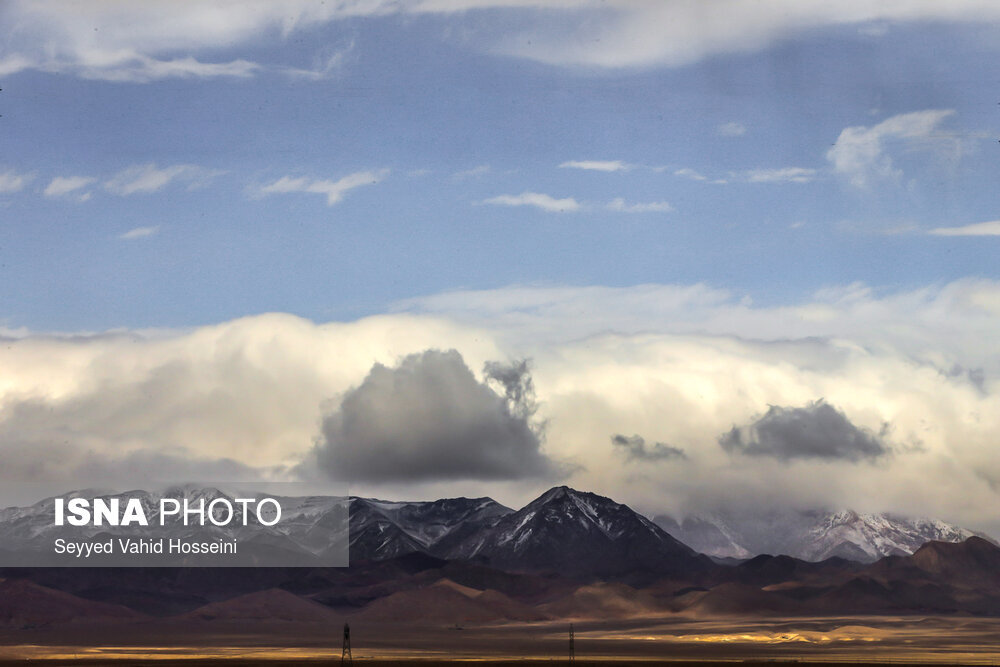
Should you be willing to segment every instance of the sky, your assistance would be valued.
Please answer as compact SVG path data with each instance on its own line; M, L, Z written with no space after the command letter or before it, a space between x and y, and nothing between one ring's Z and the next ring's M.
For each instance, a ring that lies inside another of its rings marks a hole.
M7 479L173 478L304 478L387 498L489 495L516 507L558 482L602 493L652 514L697 512L728 505L849 508L933 516L1000 533L997 434L1000 430L1000 220L995 193L1000 132L1000 7L980 0L821 3L810 0L410 0L83 2L9 0L0 7L0 458Z

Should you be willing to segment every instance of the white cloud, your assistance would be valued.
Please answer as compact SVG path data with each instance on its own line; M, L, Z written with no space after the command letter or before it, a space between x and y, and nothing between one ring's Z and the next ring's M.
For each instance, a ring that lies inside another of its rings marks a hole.
M72 176L68 177L54 177L43 192L44 196L49 197L59 197L68 195L88 186L96 182L97 178L78 176Z
M118 236L119 239L124 240L133 240L153 236L159 232L159 226L147 226L141 227L134 228Z
M296 464L311 443L330 401L360 383L376 361L392 367L401 356L444 345L461 348L472 369L481 369L486 360L503 358L491 342L479 340L476 333L451 324L406 316L378 317L347 324L318 325L289 315L268 314L185 331L128 331L60 336L31 334L5 340L0 352L4 373L0 381L0 479L10 480L22 475L64 475L74 484L72 473L90 455L113 461L141 452L159 454L188 450L213 459L232 458L256 467ZM144 483L141 474L159 471L138 469L132 483ZM53 443L66 443L57 456L52 455Z
M336 180L324 180L285 176L256 190L256 196L262 196L276 194L303 193L321 194L326 197L328 206L332 206L340 202L349 191L363 186L376 184L390 172L387 168L379 170L355 172Z
M0 193L11 193L20 191L33 179L33 174L24 174L18 173L12 170L8 170L4 172L0 172Z
M955 136L939 131L942 121L953 114L954 110L926 110L893 116L872 127L858 126L845 128L840 134L835 144L826 154L827 159L833 166L835 172L846 178L851 185L861 188L868 187L874 180L899 178L901 173L894 165L887 149L890 142L899 141L911 146L921 145L931 148L947 147L953 151L959 141Z
M186 3L182 6L158 1L135 3L118 1L83 3L61 1L41 2L23 2L15 0L4 7L10 27L0 60L9 72L27 69L70 74L85 78L124 82L143 82L172 77L190 78L249 77L261 68L258 64L239 58L208 62L195 56L196 52L244 44L280 22L280 8L269 9L253 2ZM298 13L300 9L292 8L290 14Z
M633 166L618 160L611 161L589 160L583 161L567 161L560 164L559 168L571 168L596 171L607 172L625 171L630 170Z
M531 192L525 192L519 195L502 195L484 200L482 203L506 206L532 206L548 212L574 212L582 209L581 204L572 198L558 199L546 194Z
M815 169L796 167L789 167L785 168L768 169L764 168L748 170L734 175L752 183L807 183L812 181L816 178L817 172Z
M747 299L702 285L649 285L624 288L524 287L433 295L404 304L409 311L344 323L317 324L287 315L262 315L184 331L51 336L20 332L0 347L0 452L3 480L43 473L70 477L86 458L156 460L156 455L182 451L279 470L300 462L318 436L322 417L365 379L376 362L393 368L408 354L456 349L480 381L486 361L530 358L539 418L547 424L544 455L584 466L567 483L604 493L645 510L676 511L723 502L778 502L933 515L978 527L994 527L1000 464L995 454L995 435L1000 429L1000 283L968 281L885 294L858 284L827 289L799 303L780 307L753 306ZM876 466L798 458L790 463L755 456L736 461L718 444L719 436L764 414L770 406L805 406L823 398L858 428L882 433L893 454ZM627 463L609 440L616 433L641 433L686 452L685 466L652 463L640 469ZM434 486L356 487L352 491L391 497L420 497L469 494L470 486L458 482ZM514 505L537 494L539 485L476 484L475 491ZM935 494L913 494L913 488L935 488Z
M147 194L159 191L175 181L185 182L189 190L197 189L205 186L213 179L225 172L187 164L175 165L159 168L155 163L132 166L116 174L103 184L107 191L120 196L127 196L135 194Z
M704 181L708 178L696 170L689 168L682 168L674 171L673 175L680 177L698 181Z
M629 213L642 213L657 212L664 213L673 211L674 209L672 205L665 201L642 203L635 203L629 204L622 198L616 198L607 204L607 209L613 211Z
M734 0L716 0L710 13L697 2L638 2L631 0L287 0L277 3L266 0L216 0L210 3L178 3L167 0L80 2L68 0L9 0L5 5L6 41L0 49L0 75L31 69L116 81L143 82L170 77L246 77L270 67L238 57L218 58L219 49L238 51L269 39L287 39L296 32L355 17L400 14L460 15L478 10L498 9L533 13L539 20L520 23L532 27L503 30L496 25L510 25L504 21L470 26L471 41L486 50L554 64L608 68L658 65L681 66L718 54L759 51L781 41L818 28L843 25L878 26L890 22L942 21L984 23L1000 20L1000 6L980 0L915 0L881 3L853 0L831 3L820 0L773 0L765 4ZM312 78L323 77L325 64L311 69L281 65L273 69Z
M953 227L944 227L932 229L927 234L941 236L1000 236L1000 220L998 220Z
M745 126L737 122L729 122L721 124L717 128L717 133L722 136L729 137L736 137L743 136L747 131Z
M657 65L675 67L687 65L715 55L761 51L784 40L818 29L846 25L864 26L873 22L906 22L929 21L960 22L995 22L1000 20L1000 7L980 0L960 0L944 3L927 0L875 3L864 0L844 0L834 3L817 0L771 0L765 4L741 0L715 0L709 12L698 2L637 2L626 0L600 3L596 1L582 0L574 4L578 11L563 12L563 22L539 22L535 28L502 37L498 51L557 65L614 68Z
M249 78L259 70L260 65L241 59L223 63L204 63L192 57L177 58L166 60L160 60L138 55L116 63L113 69L102 65L95 67L82 66L78 68L78 74L81 78L104 80L122 83L143 83L166 78L217 78L222 77Z

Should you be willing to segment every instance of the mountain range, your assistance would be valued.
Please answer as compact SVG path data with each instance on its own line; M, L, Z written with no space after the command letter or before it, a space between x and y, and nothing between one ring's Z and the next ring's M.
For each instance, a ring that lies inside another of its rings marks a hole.
M551 489L521 509L514 511L488 498L462 498L430 502L399 503L353 498L351 502L351 561L378 560L417 551L448 560L470 560L507 570L530 572L559 572L566 575L616 576L641 571L661 573L704 569L708 560L674 538L656 524L622 504L597 495L560 486Z
M715 561L677 540L666 530L625 505L594 494L556 486L516 512L488 498L403 502L350 498L351 567L156 568L0 568L0 626L131 622L137 618L168 618L177 623L265 623L278 619L288 623L348 617L370 624L523 622L572 618L625 618L671 614L707 616L824 616L842 614L1000 614L1000 546L973 534L958 542L931 540L906 553L908 546L894 526L921 526L920 521L893 525L844 516L830 525L835 546L847 542L837 528L861 520L865 526L888 526L883 533L865 533L865 544L901 551L867 563L835 555L819 561L766 553L743 560ZM312 497L290 500L289 507L299 507L286 531L287 542L318 549L323 524L330 521L334 500ZM36 512L4 510L0 534L14 534L9 523L30 534ZM962 537L935 524L947 536Z
M934 519L905 517L892 514L864 514L851 511L811 511L725 512L691 516L679 521L665 514L650 519L608 498L562 486L551 489L517 512L488 498L462 498L424 502L393 502L360 498L350 499L351 560L379 560L417 551L446 559L477 559L508 569L582 571L607 574L613 570L626 571L640 565L662 571L675 562L680 570L699 567L690 560L693 551L717 559L745 560L761 554L784 555L816 562L836 557L868 564L889 555L909 555L929 541L960 542L974 536L993 541L989 536ZM587 554L567 569L566 553Z
M720 512L677 520L663 514L651 520L623 504L595 494L558 485L517 511L486 497L407 502L326 496L281 497L283 520L271 530L237 525L200 529L175 526L166 531L156 527L157 535L206 538L239 538L247 566L277 558L287 565L333 564L330 556L345 551L349 516L349 554L351 562L384 560L416 552L447 560L469 560L511 571L538 572L554 571L573 576L618 577L637 572L658 574L694 572L706 568L707 558L743 560L762 554L785 555L807 561L821 561L834 557L868 564L886 556L909 555L929 541L961 542L975 535L990 540L987 536L933 519L915 519L895 515L816 511ZM50 505L44 500L31 506L0 509L0 550L9 552L18 544L40 553L50 548L53 538L88 539L104 533L107 528L52 526ZM155 493L134 490L126 495L139 498L151 519L156 517L160 497L214 500L227 495L217 489L182 486Z

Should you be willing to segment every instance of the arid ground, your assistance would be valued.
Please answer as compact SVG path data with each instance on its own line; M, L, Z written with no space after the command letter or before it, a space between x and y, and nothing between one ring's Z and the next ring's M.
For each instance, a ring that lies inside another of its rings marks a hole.
M576 656L581 664L592 664L659 661L790 661L814 663L891 663L996 664L1000 659L1000 619L964 617L865 617L774 619L755 621L663 616L610 621L574 621ZM0 636L0 661L45 661L51 664L73 661L169 664L175 660L233 664L249 661L309 662L341 656L341 627L317 623L273 623L219 622L203 624L145 621L104 627L85 624L2 632ZM461 627L411 624L352 625L352 650L354 658L367 664L391 664L398 661L432 663L452 660L499 664L506 660L546 662L565 659L568 651L568 623L511 623Z

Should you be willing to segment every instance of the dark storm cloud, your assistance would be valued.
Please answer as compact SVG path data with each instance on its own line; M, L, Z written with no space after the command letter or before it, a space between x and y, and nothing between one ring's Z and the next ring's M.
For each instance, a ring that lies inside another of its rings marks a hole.
M873 460L888 453L889 449L883 442L884 430L879 434L852 424L842 412L821 399L800 408L770 406L766 413L751 424L743 427L735 427L719 438L719 443L727 452L747 455L772 457L782 461L798 459L817 459L850 461Z
M612 445L624 452L628 461L655 461L685 459L688 458L683 449L658 442L648 445L643 437L637 435L627 436L616 434L611 437Z
M551 477L560 469L541 452L540 429L533 425L534 398L527 363L486 365L487 382L498 384L503 396L477 380L458 352L431 350L405 357L395 369L377 363L360 385L346 393L338 410L324 418L321 437L313 451L313 462L332 479L363 482L456 480L461 479L494 480Z

